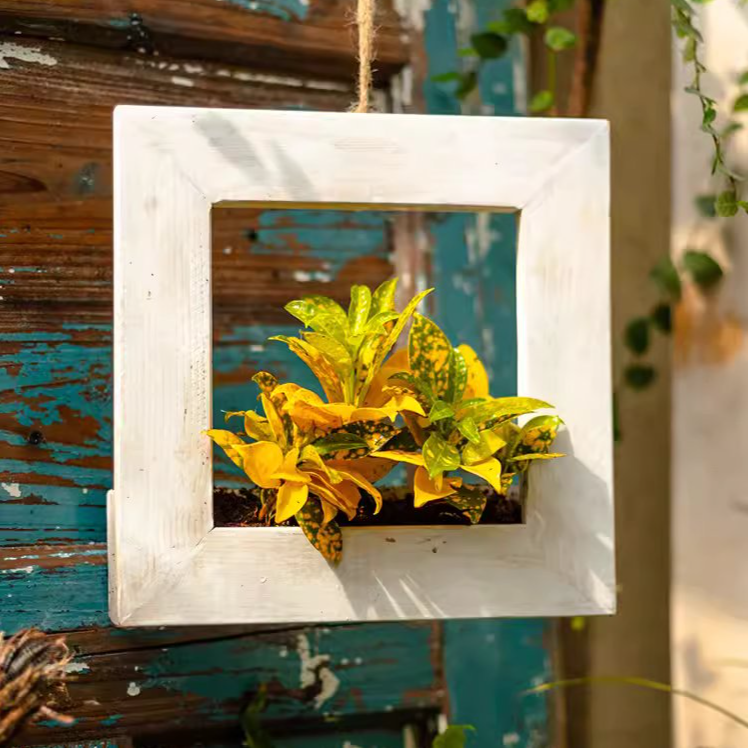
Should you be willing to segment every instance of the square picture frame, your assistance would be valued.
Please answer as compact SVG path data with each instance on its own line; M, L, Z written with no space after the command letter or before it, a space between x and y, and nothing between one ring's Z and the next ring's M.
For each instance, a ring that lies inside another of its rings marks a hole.
M406 115L119 106L114 114L114 487L108 502L110 616L117 625L131 626L579 615L614 613L615 593L610 288L610 166L608 122L597 120ZM543 465L530 476L523 525L344 528L345 554L340 566L329 565L296 527L227 528L213 526L212 443L202 433L211 427L211 207L280 209L504 211L519 212L517 263L518 393L553 402L566 425L553 447L567 456Z

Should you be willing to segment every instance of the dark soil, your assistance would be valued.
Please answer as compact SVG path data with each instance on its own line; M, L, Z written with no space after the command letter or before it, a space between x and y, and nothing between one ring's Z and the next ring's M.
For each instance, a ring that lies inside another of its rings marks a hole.
M397 488L382 489L383 507L379 514L373 515L374 505L370 497L362 495L358 516L350 521L340 512L336 521L342 526L407 526L430 525L469 525L467 518L457 509L442 501L435 501L419 509L413 507L413 494L405 489ZM251 527L266 526L268 522L260 518L260 499L252 489L236 489L214 488L214 520L216 525L221 527L246 526ZM522 509L520 501L513 497L500 497L490 487L486 487L487 505L480 524L522 524ZM295 520L283 524L294 527Z

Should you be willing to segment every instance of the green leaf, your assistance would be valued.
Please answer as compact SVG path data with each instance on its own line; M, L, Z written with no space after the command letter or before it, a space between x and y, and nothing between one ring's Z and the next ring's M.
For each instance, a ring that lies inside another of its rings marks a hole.
M503 421L541 409L554 407L548 403L538 399L521 397L505 397L507 398L488 399L473 406L469 406L464 414L473 418L478 424L493 419Z
M530 103L530 111L533 113L540 113L545 112L552 108L555 101L553 93L548 90L541 90L534 95Z
M734 180L739 181L744 181L744 176L730 169L724 162L717 160L715 163L715 170L720 173Z
M574 7L576 0L548 0L548 5L550 13L555 13L562 12L566 10L569 10Z
M461 459L461 463L465 465L473 465L482 462L492 456L500 449L506 445L506 442L499 433L491 430L484 430L479 433L479 441L476 443L470 442L463 448Z
M642 355L648 350L650 341L650 318L640 317L630 321L626 327L624 334L624 341L629 350L638 355Z
M561 453L527 453L525 454L517 455L509 459L510 462L526 462L538 460L549 460L566 456Z
M329 561L334 564L338 564L342 557L342 533L337 522L333 521L323 526L323 512L319 500L310 496L304 505L295 515L298 524L311 544Z
M464 99L476 89L478 81L477 71L471 70L461 74L459 83L454 92L455 96L460 100Z
M521 429L512 445L511 451L512 457L521 454L539 454L548 453L551 445L555 439L562 422L561 418L557 416L539 416L529 420Z
M524 10L520 8L509 8L504 11L501 20L491 22L486 26L489 30L502 35L512 35L520 33L529 33L534 30L534 25L527 17Z
M439 83L446 83L460 81L462 80L462 73L454 71L447 72L432 76L432 81Z
M560 52L574 48L577 42L577 38L574 33L563 27L558 26L554 26L547 29L544 39L547 47L556 52Z
M451 354L450 361L449 382L446 397L447 401L451 403L458 402L462 397L468 382L468 367L464 355L455 347Z
M710 133L713 129L711 126L715 119L716 119L717 113L716 109L710 106L709 106L704 109L703 113L701 129Z
M307 326L311 326L311 321L322 312L337 318L338 322L344 325L347 323L347 317L345 312L339 304L329 297L315 295L306 297L300 300L295 300L288 303L284 308L291 314L301 321Z
M743 86L748 85L748 70L746 70L739 76L738 81L738 85Z
M688 15L692 15L693 10L688 3L687 0L671 0L671 5L675 8Z
M726 139L730 137L735 133L745 128L744 127L743 123L738 122L734 121L729 121L722 130L720 134L722 138Z
M682 59L684 63L689 63L693 62L696 58L697 50L697 44L695 39L687 39L684 45L682 55Z
M742 112L748 110L748 93L743 93L736 99L733 105L733 112Z
M536 24L543 24L547 22L549 15L549 9L547 0L532 0L526 8L526 17L532 22Z
M677 301L681 299L681 284L680 277L676 268L669 255L664 255L656 264L650 272L650 278L659 288L662 293L672 300Z
M736 215L739 209L737 195L734 189L729 189L720 193L717 197L714 204L715 211L719 217L731 217Z
M466 486L459 487L456 493L446 498L445 501L459 510L470 520L471 524L479 524L487 503L487 496L482 491Z
M433 740L432 748L465 748L467 737L467 731L474 731L474 727L470 725L451 725Z
M451 405L443 400L437 399L434 403L428 415L429 421L435 422L455 416L455 412Z
M440 473L457 469L460 465L460 455L457 449L442 438L437 433L432 433L423 445L422 452L424 463L431 479L436 478Z
M269 735L264 729L262 725L262 715L266 708L267 702L267 686L262 684L250 703L243 711L241 715L240 721L244 736L243 746L246 748L273 748L273 743Z
M408 340L408 353L410 370L417 378L427 382L436 396L441 397L445 396L449 389L450 381L450 368L453 349L449 340L440 328L430 319L415 312Z
M369 313L371 308L372 296L371 291L366 285L353 285L350 292L351 298L348 313L348 323L350 335L355 336L362 334L369 318Z
M650 316L651 320L655 327L665 334L670 334L672 331L672 313L671 306L666 303L661 303L654 308Z
M395 296L398 278L396 277L381 283L374 292L372 296L370 317L373 319L379 314L383 312L394 312L395 308Z
M480 443L481 439L479 429L472 417L467 416L463 418L457 423L457 427L460 433L470 442L474 444Z
M343 432L337 432L314 441L313 445L320 455L326 455L345 450L368 449L367 442L359 435Z
M631 364L625 369L624 376L627 383L632 389L641 390L648 388L653 383L656 378L656 371L651 365L637 364Z
M479 55L474 48L470 47L463 47L457 50L458 56L463 58L470 57L475 57Z
M471 44L476 53L483 59L496 59L501 57L506 53L508 46L506 38L499 34L489 31L475 34L471 38Z
M703 290L708 290L715 286L722 278L724 273L720 265L715 259L705 252L693 250L687 250L684 255L682 261L683 268L691 277L694 283Z
M701 216L707 218L714 218L717 214L715 206L716 195L710 194L696 196L695 204Z
M349 352L345 346L337 340L327 335L315 332L302 332L303 338L310 344L324 355L338 370L339 376L341 376L352 369L352 360Z

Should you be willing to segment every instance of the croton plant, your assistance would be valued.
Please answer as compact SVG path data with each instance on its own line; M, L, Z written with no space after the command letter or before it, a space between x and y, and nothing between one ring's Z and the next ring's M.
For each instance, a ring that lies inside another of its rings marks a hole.
M486 370L475 352L464 343L455 348L435 323L415 310L431 289L416 295L401 312L395 311L395 278L372 290L360 284L352 287L348 312L329 297L311 296L288 303L285 309L305 326L299 337L275 336L307 365L319 381L325 398L294 383L281 383L268 371L255 374L263 416L254 410L227 412L226 420L243 419L241 431L213 429L206 432L258 488L263 517L281 524L294 518L314 547L333 563L341 560L342 534L336 518L341 512L351 520L358 514L362 491L371 496L374 514L382 508L382 494L375 486L398 462L413 465L413 498L416 508L437 500L456 506L473 524L480 521L488 499L480 484L488 484L502 497L518 474L527 470L533 460L560 457L549 450L562 421L556 416L541 414L519 427L515 418L552 406L540 400L523 397L491 398ZM407 348L391 351L411 319ZM481 483L467 483L474 475Z

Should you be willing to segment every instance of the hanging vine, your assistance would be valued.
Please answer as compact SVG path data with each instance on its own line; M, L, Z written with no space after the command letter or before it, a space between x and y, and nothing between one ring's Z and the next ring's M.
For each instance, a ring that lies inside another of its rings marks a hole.
M606 0L524 0L515 6L501 10L497 19L471 37L470 45L460 50L462 69L437 76L433 80L449 86L456 97L463 101L477 92L482 67L506 54L515 38L543 39L545 78L541 87L531 92L529 110L533 115L582 117L587 115L597 64ZM739 119L748 109L748 69L739 76L737 94L721 112L717 101L704 92L703 83L707 71L702 59L703 38L696 24L697 16L695 6L708 4L714 0L670 0L672 29L682 44L682 59L693 71L692 80L685 90L699 99L702 115L701 128L711 139L713 146L711 169L715 190L697 197L696 204L701 220L735 217L741 210L748 212L748 201L741 198L742 176L729 165L729 141L744 125ZM680 301L684 282L689 282L705 294L715 288L725 274L721 264L703 248L687 247L676 265L667 252L652 268L649 277L657 288L659 299L650 312L631 319L624 329L623 342L631 357L624 367L620 384L633 390L645 390L657 379L657 371L647 358L655 334L671 334L673 307ZM560 55L575 53L570 93L565 102L559 101L557 69ZM573 9L576 20L575 31L563 24ZM747 0L737 0L744 6Z

